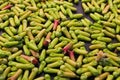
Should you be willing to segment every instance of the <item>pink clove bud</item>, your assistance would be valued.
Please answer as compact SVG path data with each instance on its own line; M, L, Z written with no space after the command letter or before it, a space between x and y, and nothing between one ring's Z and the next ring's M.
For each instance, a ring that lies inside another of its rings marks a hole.
M71 58L71 60L75 61L74 51L72 51L68 50L70 58Z
M2 8L2 10L9 9L13 6L10 4L8 4L8 5Z
M51 36L51 32L49 32L46 37L44 42L43 43L43 44L46 48L51 40L50 38Z
M35 50L30 49L30 52L33 54L31 55L37 58L39 57L39 53L34 51Z
M27 60L31 62L31 63L36 65L37 63L38 65L38 60L34 57L30 56L22 55L20 56Z
M59 23L59 20L54 20L54 23L53 30L56 30Z
M97 56L96 60L98 61L102 58L105 57L105 53L104 55L103 51L100 50L97 54Z
M68 49L69 51L72 46L74 44L71 42L70 42L63 48L64 54L68 52Z

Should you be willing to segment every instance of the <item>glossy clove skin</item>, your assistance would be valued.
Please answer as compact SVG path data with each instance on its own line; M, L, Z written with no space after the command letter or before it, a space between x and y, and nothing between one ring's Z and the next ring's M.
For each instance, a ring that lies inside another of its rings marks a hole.
M59 25L59 20L54 20L54 23L53 30L56 30L58 25Z
M29 80L33 80L38 72L38 68L34 67L36 68L33 68L31 73L30 74L28 78Z
M75 61L74 51L67 51L70 53L68 53L70 57L71 60Z
M7 76L10 71L11 67L7 67L4 71L2 75L0 75L0 80L5 80Z
M18 69L16 73L7 80L16 80L20 75L21 73L22 75L22 69Z
M10 9L12 6L13 5L9 4L8 5L2 8L2 10Z
M38 61L35 57L31 56L21 55L21 57L29 61L34 64L38 64Z
M46 36L46 37L43 43L44 46L47 47L51 40L50 37L51 39L51 34L53 33L49 32Z
M68 51L69 50L72 48L73 44L72 42L69 42L63 49L64 54L66 54Z

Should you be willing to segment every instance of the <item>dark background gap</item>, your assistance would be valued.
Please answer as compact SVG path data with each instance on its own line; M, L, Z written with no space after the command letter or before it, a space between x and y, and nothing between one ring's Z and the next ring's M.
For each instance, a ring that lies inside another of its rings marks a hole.
M93 22L94 21L90 18L89 13L87 14L88 13L84 13L82 6L82 4L80 0L79 3L74 5L77 9L77 13L82 13L83 15L83 17L85 17L91 21Z
M78 2L80 3L73 5L77 8L77 12L75 13L80 13L84 15L82 16L88 19L93 22L93 21L90 17L88 12L88 14L83 12L85 11L83 10L81 1ZM86 42L85 45L86 48L89 52L89 46L92 44L90 42Z

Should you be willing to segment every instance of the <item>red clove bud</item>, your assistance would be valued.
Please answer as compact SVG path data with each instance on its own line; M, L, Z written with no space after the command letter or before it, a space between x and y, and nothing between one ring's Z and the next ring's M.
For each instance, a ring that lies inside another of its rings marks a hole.
M63 48L64 54L68 52L68 49L69 51L72 46L74 44L71 42L70 42Z
M53 30L56 30L59 23L59 20L54 20L54 23Z
M68 50L70 58L71 58L71 60L75 61L74 51L72 51Z
M2 10L9 9L13 6L10 4L8 4L8 5L2 8Z
M30 56L22 55L20 56L27 60L31 62L33 64L38 64L38 60L34 57Z
M43 43L43 44L46 48L51 40L50 38L51 36L51 32L49 32L46 37L44 42Z

